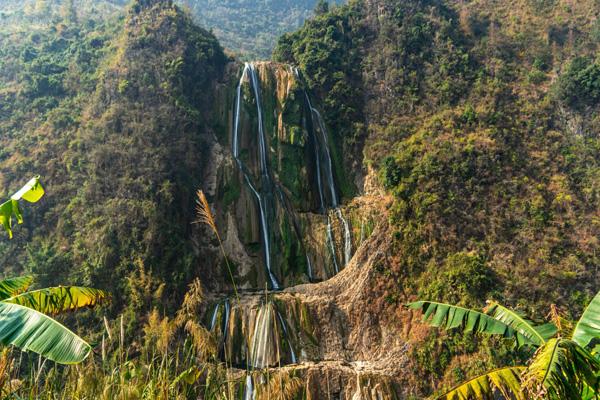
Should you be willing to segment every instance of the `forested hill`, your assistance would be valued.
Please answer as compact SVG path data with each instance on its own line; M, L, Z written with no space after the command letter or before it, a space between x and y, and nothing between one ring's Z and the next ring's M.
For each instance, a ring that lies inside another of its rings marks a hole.
M272 51L280 35L294 30L301 26L305 20L313 15L313 11L320 1L318 0L178 0L179 5L191 11L196 23L215 34L226 49L248 60L257 59L265 60L270 59ZM93 19L104 19L124 13L128 0L0 0L0 22L3 26L2 31L23 29L27 26L45 24L51 22L55 24L65 18L86 20ZM330 0L331 5L343 3L345 0Z
M390 217L393 250L376 262L381 274L373 285L372 301L387 299L370 313L392 315L401 303L417 298L482 307L492 297L540 319L548 304L557 304L568 315L575 316L600 288L599 260L600 161L600 4L595 0L579 1L557 0L466 1L410 0L360 0L309 21L299 31L282 36L275 52L275 59L300 66L313 90L321 95L325 119L344 144L347 166L369 176L369 171L378 171L380 182L394 199ZM445 379L449 388L463 376L475 376L482 368L464 361L463 354L474 350L458 336L453 344L441 343L436 330L425 338L415 331L413 338L418 344L411 355L418 378L410 384L430 389L429 378ZM501 355L481 355L488 367L493 367Z
M481 308L492 298L542 321L552 303L565 318L575 318L600 288L600 62L600 5L598 0L357 0L320 12L296 31L281 36L273 57L282 64L262 63L252 70L225 52L214 34L198 25L192 15L170 1L135 0L122 12L105 2L107 15L78 11L77 2L32 1L19 9L17 1L0 1L0 74L0 190L5 199L34 174L41 174L47 193L41 202L25 209L25 223L15 228L15 239L0 239L0 269L5 276L26 272L34 274L38 286L69 284L90 285L112 292L112 304L95 315L125 321L124 331L133 343L131 355L139 354L141 344L153 348L140 326L153 321L160 331L175 314L190 283L199 276L208 289L230 285L230 276L251 275L256 281L265 274L261 241L282 245L272 252L292 262L278 268L299 288L288 287L277 302L293 304L283 318L299 316L309 351L297 354L301 361L332 361L354 381L367 367L393 381L400 399L423 398L492 367L525 361L524 353L497 341L452 334L442 343L439 331L427 330L403 304L419 298ZM302 270L312 266L304 247L315 243L321 260L337 259L345 227L350 237L348 268L322 284ZM270 214L273 238L264 238L254 193L240 176L249 172L268 178L260 184L284 188L268 199L285 205ZM206 189L228 252L224 259L214 234L194 224L195 190ZM261 175L256 136L258 95L250 89L249 73L263 79L264 99L269 171ZM303 178L322 175L307 160L319 160L319 144L327 150L332 209L317 205L314 186L306 191ZM280 32L273 20L288 13L276 7L271 20L257 7L238 17L272 24L270 32ZM242 152L231 153L234 120L246 126ZM250 28L230 40L240 48L256 40ZM100 343L102 328L97 317L86 332ZM287 223L294 205L303 212L300 224ZM137 372L155 369L136 358L131 365ZM229 310L230 301L210 292L218 307ZM315 387L328 388L328 366ZM323 136L310 143L308 131L314 136L317 124ZM194 322L208 305L193 309ZM221 22L225 13L205 16ZM197 1L197 9L217 3ZM246 315L258 315L252 302ZM250 171L235 169L244 161ZM305 11L313 4L296 2ZM224 7L243 3L217 2Z
M198 22L204 27L213 31L225 48L230 49L241 55L246 59L270 59L271 53L278 37L284 33L295 30L302 25L304 21L312 15L319 0L182 0L183 4L191 8ZM343 0L329 1L332 4L345 2Z

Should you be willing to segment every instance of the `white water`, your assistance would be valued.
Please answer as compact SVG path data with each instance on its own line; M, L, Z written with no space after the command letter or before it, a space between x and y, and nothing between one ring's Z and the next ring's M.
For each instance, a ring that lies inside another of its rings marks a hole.
M252 340L251 353L251 363L252 367L261 369L268 367L270 363L268 351L269 349L269 344L277 346L277 343L270 343L273 337L272 330L274 320L273 315L274 311L271 303L267 303L260 308L255 323L254 334Z
M349 263L352 257L352 241L351 234L347 220L343 216L341 211L338 207L337 214L339 218L342 222L344 229L344 246L345 266Z
M287 342L288 346L290 359L293 364L297 364L297 357L293 348L287 326L282 316L276 309L272 301L262 305L257 314L250 351L251 361L251 366L259 369L266 368L273 365L273 363L279 362L281 355L279 347L280 332ZM281 329L278 329L278 321Z
M325 203L322 186L321 169L321 156L323 155L325 159L325 170L327 183L331 198L331 207L335 209L337 216L343 225L344 233L344 266L348 264L352 257L352 241L350 228L340 209L333 174L332 161L328 143L326 125L319 111L313 106L307 93L306 98L313 123L313 131L320 131L321 140L315 136L315 152L317 180L322 212L325 212L327 208ZM327 239L332 255L335 271L339 273L339 267L336 254L331 221L328 215L327 228ZM295 73L299 77L298 69L295 69ZM324 149L321 152L320 148Z
M218 313L220 306L220 304L216 304L213 312L211 320L210 331L214 331L214 330L216 323Z
M225 311L225 315L223 329L223 338L227 338L230 314L230 308L229 299L226 299L224 305Z
M256 396L255 396L252 377L249 373L246 377L245 388L244 396L244 400L254 400Z
M333 208L338 207L338 199L333 176L332 163L327 136L327 132L324 121L318 110L313 107L308 94L306 94L307 101L311 114L311 118L313 122L313 131L318 129L321 135L322 147L325 158L325 171L328 185L331 197L331 203ZM324 203L321 178L321 174L320 159L321 155L319 149L319 144L320 140L315 136L315 149L316 153L315 157L317 161L317 171L319 191L321 198L322 207L324 208ZM316 121L316 127L315 124L315 119Z
M313 272L312 263L308 254L306 254L307 266L309 280L313 281L314 275L313 277Z
M277 314L279 318L285 337L286 341L288 342L288 346L290 351L290 356L292 364L296 364L297 362L296 354L295 353L292 346L289 333L288 334L287 326L283 318L279 312L277 310Z
M269 231L268 210L268 195L270 194L272 186L267 166L267 151L260 92L260 83L254 65L250 63L246 63L237 88L235 113L232 151L238 165L244 176L245 180L257 199L259 207L261 225L262 239L264 248L265 262L271 285L274 290L279 290L280 286L271 269L271 247ZM260 159L261 179L261 189L260 193L255 188L245 167L239 157L239 131L242 93L241 89L244 82L249 75L257 106L258 118L259 155Z
M210 331L213 332L217 329L219 330L219 333L222 333L223 341L227 336L230 314L230 306L229 299L226 299L224 302L216 304L212 315L211 320ZM221 309L223 310L222 319L219 321L218 318L218 314ZM217 327L217 321L220 324Z
M336 253L334 240L333 238L333 234L331 221L329 215L327 217L327 241L331 250L332 258L336 274L339 273L339 266L338 266Z

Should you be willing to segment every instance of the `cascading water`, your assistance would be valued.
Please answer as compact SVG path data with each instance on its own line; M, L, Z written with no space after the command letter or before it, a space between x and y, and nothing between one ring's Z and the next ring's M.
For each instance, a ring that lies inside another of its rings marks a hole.
M321 205L321 210L323 213L327 209L323 193L321 171L321 157L325 158L325 176L329 190L331 199L331 208L335 209L335 213L337 217L342 224L344 231L344 266L348 264L352 257L352 240L349 225L343 215L338 202L337 192L333 175L332 161L328 143L326 125L319 111L313 107L309 97L307 93L305 93L306 100L309 108L313 125L313 132L318 131L321 135L314 135L314 141L316 166L317 182ZM327 241L332 253L332 259L336 273L340 272L337 259L333 237L332 226L332 222L328 213L327 222ZM299 72L295 68L294 73L299 79Z
M329 246L332 256L332 260L334 265L335 273L339 273L339 267L337 261L337 257L335 247L335 242L334 242L332 226L330 217L328 214L327 219L327 226L326 230L327 238L327 242Z
M246 377L244 395L244 400L253 400L256 398L254 388L252 376L249 374L247 374Z
M271 264L271 246L268 215L268 211L272 209L272 200L273 194L272 183L268 169L267 162L267 150L263 119L259 80L254 65L250 63L246 63L237 88L236 108L235 113L232 151L235 159L244 176L246 182L255 196L258 202L261 223L262 241L267 272L271 283L272 289L279 290L280 286L272 271ZM256 189L248 172L243 163L239 157L239 131L242 91L242 86L244 82L249 76L257 107L259 150L261 182L260 192Z
M292 344L290 340L290 336L288 332L287 325L284 320L280 313L277 310L277 315L281 324L285 337L286 340L288 344L292 364L296 364L297 362L296 354L295 353Z
M345 266L349 263L352 257L352 241L351 234L348 222L344 217L340 209L338 207L337 212L338 217L342 222L344 230L344 246Z
M312 263L310 258L308 254L306 254L306 258L307 264L308 274L309 280L311 280L312 281L314 277L313 272Z

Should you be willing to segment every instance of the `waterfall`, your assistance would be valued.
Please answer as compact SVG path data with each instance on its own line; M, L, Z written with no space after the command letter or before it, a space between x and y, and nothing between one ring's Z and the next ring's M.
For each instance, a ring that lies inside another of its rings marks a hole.
M210 327L210 331L214 331L218 314L218 312L220 308L220 304L218 302L215 306L212 316L211 321Z
M325 209L324 199L322 187L321 169L320 162L321 153L323 153L325 160L325 171L328 185L331 197L331 204L333 208L338 207L338 201L333 172L332 163L324 120L318 110L314 108L307 93L305 94L313 123L313 131L319 130L320 134L320 141L316 134L315 137L315 155L317 170L317 178L322 208ZM322 140L322 146L318 146L320 145Z
M287 341L290 359L293 364L297 364L297 359L288 330L287 325L281 314L275 307L274 303L270 301L261 306L256 317L253 336L251 342L250 354L252 367L260 369L269 367L281 361L282 355L279 346L281 336Z
M256 396L255 397L253 382L252 376L248 373L246 376L245 388L244 395L244 400L254 400Z
M290 356L292 364L296 364L297 362L296 354L295 354L287 328L287 326L283 318L279 312L277 310L277 315L279 318L285 337L286 341L287 341L290 352Z
M224 303L225 314L223 326L223 338L226 339L227 337L229 323L230 313L230 306L229 299L226 299Z
M251 365L255 368L263 369L269 366L272 360L269 360L269 356L270 344L276 346L278 343L270 343L274 340L273 329L274 326L273 309L272 303L268 302L259 309L258 314L256 318L253 339L252 337L251 354Z
M341 211L338 207L337 212L338 217L342 222L344 230L344 246L345 266L349 263L352 257L352 241L351 234L347 220L343 216Z
M268 143L266 135L261 83L257 69L253 63L246 63L238 83L234 105L234 115L232 147L233 156L243 178L257 202L260 224L262 250L264 254L264 262L271 289L278 290L282 288L273 272L273 256L277 249L273 249L271 226L277 199L275 192L278 188L269 168L269 162ZM314 154L319 205L321 213L325 214L330 210L335 210L335 217L328 213L327 226L327 245L331 251L335 272L339 272L341 268L348 264L352 256L352 242L350 225L341 212L334 176L332 159L329 144L328 133L325 122L320 112L313 106L308 93L304 91L305 103L307 107L306 114L311 126L308 131L312 133L312 150ZM252 95L256 103L257 121L258 165L260 177L252 175L240 157L241 112L243 107L243 84L250 84ZM337 257L334 233L334 222L336 216L343 229L343 256ZM313 267L307 255L307 271L309 279L313 279ZM300 74L297 68L290 67L292 73L299 80Z
M336 274L339 273L339 268L338 266L334 240L333 235L331 220L328 214L327 219L327 229L326 227L327 235L327 242L329 245L332 254L332 258Z
M246 63L237 88L232 151L239 168L242 172L246 182L257 199L259 207L263 247L267 272L271 283L272 289L279 290L280 286L271 269L271 247L269 230L268 211L272 208L269 201L272 196L272 184L267 165L267 150L263 119L259 80L254 65L250 63ZM260 193L254 186L248 172L239 157L239 130L241 107L242 85L249 75L257 107L259 149L261 182Z
M319 131L320 135L320 139L315 132L314 139L317 181L321 207L321 211L325 213L326 207L323 193L321 171L321 157L325 158L325 175L331 198L331 207L336 210L336 214L343 226L344 232L344 266L348 264L352 257L352 241L350 228L339 207L339 203L333 175L332 161L327 136L327 131L325 123L319 111L313 107L309 97L307 93L305 93L306 100L308 105L313 123L313 132ZM327 226L327 239L332 255L333 262L336 273L340 272L337 259L333 237L332 226L330 217L328 215ZM293 70L298 78L299 73L297 69Z
M306 253L307 267L309 280L311 281L314 279L313 272L312 263L308 253Z

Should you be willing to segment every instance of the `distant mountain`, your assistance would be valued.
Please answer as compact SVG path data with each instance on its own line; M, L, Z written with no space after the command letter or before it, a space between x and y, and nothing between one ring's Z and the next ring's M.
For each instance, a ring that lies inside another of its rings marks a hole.
M175 0L180 4L189 9L201 26L213 32L224 47L246 59L269 59L278 37L299 27L311 16L319 0ZM124 0L0 0L0 24L3 25L2 31L23 29L25 20L27 25L61 21L69 11L81 18L93 18L110 16L122 12L123 7L131 2ZM330 4L341 4L346 0L329 0Z
M180 0L190 8L200 24L204 27L213 31L224 47L240 54L245 58L258 59L268 59L278 37L301 26L305 20L311 16L318 0ZM329 3L333 4L346 2L342 0L330 0Z

